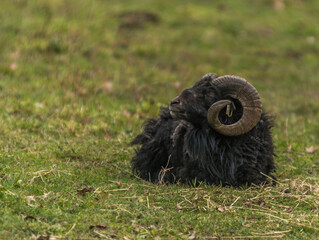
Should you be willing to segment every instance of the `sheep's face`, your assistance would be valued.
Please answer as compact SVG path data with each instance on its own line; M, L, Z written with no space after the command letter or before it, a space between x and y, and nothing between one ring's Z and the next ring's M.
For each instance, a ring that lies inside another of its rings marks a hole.
M174 119L186 120L196 125L202 124L204 120L207 121L207 111L211 104L217 100L218 96L216 89L211 83L211 77L204 77L192 87L184 90L181 94L172 100L169 108L171 117Z

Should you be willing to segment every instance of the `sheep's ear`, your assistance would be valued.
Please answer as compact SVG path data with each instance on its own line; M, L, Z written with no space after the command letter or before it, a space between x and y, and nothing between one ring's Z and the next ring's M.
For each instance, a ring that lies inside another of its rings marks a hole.
M218 77L217 74L213 73L207 73L209 74L205 74L199 81L195 83L193 87L196 87L203 84L204 83L210 82L214 79Z
M201 80L206 81L212 80L218 77L219 76L215 73L207 73L209 74L205 74L201 79Z

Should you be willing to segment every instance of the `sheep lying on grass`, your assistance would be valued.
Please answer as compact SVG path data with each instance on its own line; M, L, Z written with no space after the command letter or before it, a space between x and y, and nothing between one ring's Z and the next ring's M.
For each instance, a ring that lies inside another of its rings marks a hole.
M181 182L185 183L204 182L208 184L240 186L241 185L261 184L267 182L267 178L275 169L273 157L274 151L271 133L271 120L262 110L262 104L256 89L243 78L229 75L219 77L215 74L207 74L192 87L183 91L179 96L172 100L169 106L162 109L159 118L148 119L144 127L144 131L135 138L131 143L141 145L132 160L132 168L141 178L155 182L163 182L172 183Z

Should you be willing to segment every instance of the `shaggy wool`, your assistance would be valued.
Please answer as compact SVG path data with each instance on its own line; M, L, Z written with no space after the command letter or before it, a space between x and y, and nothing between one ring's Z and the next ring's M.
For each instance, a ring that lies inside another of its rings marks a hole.
M142 178L154 182L174 183L179 182L192 184L202 182L208 184L236 186L267 183L269 179L267 175L273 178L272 174L275 170L274 159L274 148L271 134L272 120L267 114L263 113L257 125L251 131L239 136L224 136L212 129L207 121L206 116L209 106L215 102L222 99L222 93L210 82L214 75L210 74L205 76L191 88L184 90L178 98L178 102L174 99L170 105L177 103L181 106L172 119L172 111L167 107L162 108L158 118L151 118L146 121L143 132L134 138L132 144L139 145L131 162L133 171ZM231 118L221 115L220 119L226 124L230 124L238 120L238 115L242 114L242 109L237 105L237 112Z

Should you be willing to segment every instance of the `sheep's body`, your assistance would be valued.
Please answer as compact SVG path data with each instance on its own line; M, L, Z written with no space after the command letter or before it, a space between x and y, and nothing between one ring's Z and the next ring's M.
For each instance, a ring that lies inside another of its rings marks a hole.
M144 127L144 131L135 138L131 143L141 145L132 160L132 168L141 178L155 182L160 180L165 182L174 183L179 181L185 183L200 182L204 182L208 184L218 184L238 186L243 185L259 184L267 182L267 177L275 170L273 158L273 146L271 134L271 121L264 113L255 127L245 134L238 136L225 136L218 133L207 124L204 117L200 123L194 123L186 117L182 118L172 118L169 108L162 108L159 118L149 119ZM219 94L215 92L215 97Z

